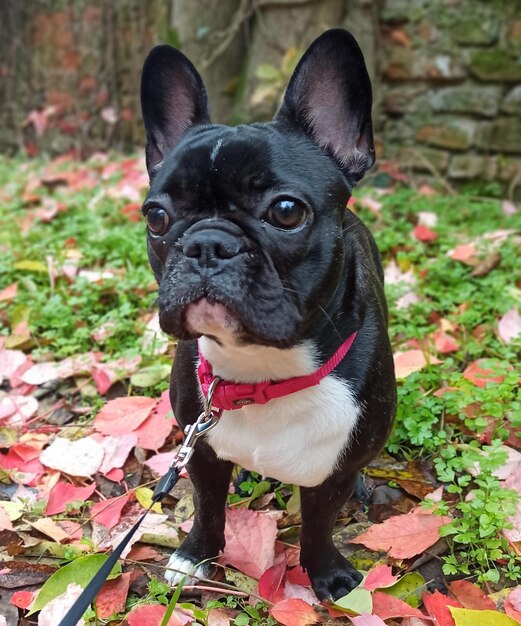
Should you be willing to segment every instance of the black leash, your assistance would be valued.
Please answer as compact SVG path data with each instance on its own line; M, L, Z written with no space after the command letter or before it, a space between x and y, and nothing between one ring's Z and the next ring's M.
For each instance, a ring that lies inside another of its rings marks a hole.
M211 409L211 401L214 390L219 380L215 378L208 391L208 395L205 401L204 411L193 424L187 426L185 430L185 438L182 446L173 461L168 471L160 480L156 486L152 498L152 503L132 527L85 588L61 621L58 626L75 626L93 601L127 545L155 503L159 502L167 496L178 481L181 471L188 462L194 451L194 446L198 438L217 425L221 412Z

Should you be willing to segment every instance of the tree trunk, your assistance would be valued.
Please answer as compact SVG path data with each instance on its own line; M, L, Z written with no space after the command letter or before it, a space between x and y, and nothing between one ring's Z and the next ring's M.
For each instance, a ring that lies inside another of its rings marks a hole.
M235 96L245 52L245 30L250 13L249 3L242 0L172 0L172 17L171 24L174 30L174 37L182 50L192 61L202 76L208 92L210 109L213 122L225 123L231 120Z

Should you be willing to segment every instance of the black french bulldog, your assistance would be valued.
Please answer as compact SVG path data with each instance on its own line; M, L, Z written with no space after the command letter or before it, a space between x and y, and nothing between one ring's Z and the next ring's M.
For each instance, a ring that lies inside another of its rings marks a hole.
M148 225L148 254L159 285L160 325L165 332L180 338L171 377L171 402L180 425L193 423L203 408L201 383L219 375L224 410L217 426L199 441L188 467L194 485L196 514L193 529L169 562L168 580L176 584L184 572L196 579L212 574L211 562L224 547L225 506L233 463L285 482L300 485L302 513L301 562L319 599L337 599L356 587L362 577L333 545L332 532L340 506L352 495L358 473L384 446L395 412L395 382L379 253L371 234L358 217L345 208L352 189L374 161L371 115L372 91L362 54L351 34L338 28L325 33L310 46L293 74L280 109L270 123L233 126L211 125L203 80L183 53L166 45L154 47L143 68L141 99L147 138L146 158L151 184L143 209Z

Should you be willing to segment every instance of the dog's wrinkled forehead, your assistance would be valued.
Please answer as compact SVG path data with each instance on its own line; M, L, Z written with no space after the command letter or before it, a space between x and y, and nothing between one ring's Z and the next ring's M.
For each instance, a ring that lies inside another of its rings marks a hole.
M233 126L210 125L191 129L174 149L167 155L162 166L152 181L151 192L159 192L178 197L198 195L215 188L232 196L236 194L262 193L267 190L310 192L324 186L324 175L309 166L309 150L323 158L325 167L334 175L343 178L334 164L305 137L284 135L274 126L268 124Z

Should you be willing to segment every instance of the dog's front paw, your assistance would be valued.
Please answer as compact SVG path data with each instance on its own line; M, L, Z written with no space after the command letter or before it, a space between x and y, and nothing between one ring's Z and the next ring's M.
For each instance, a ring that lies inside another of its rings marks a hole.
M186 575L185 585L194 585L201 579L206 579L211 577L214 573L214 569L211 563L207 561L202 563L193 561L188 557L176 552L170 557L165 574L165 578L171 586L178 585Z
M314 591L318 599L322 601L327 600L334 601L346 595L361 583L363 577L338 551L317 563L314 566L306 568Z

